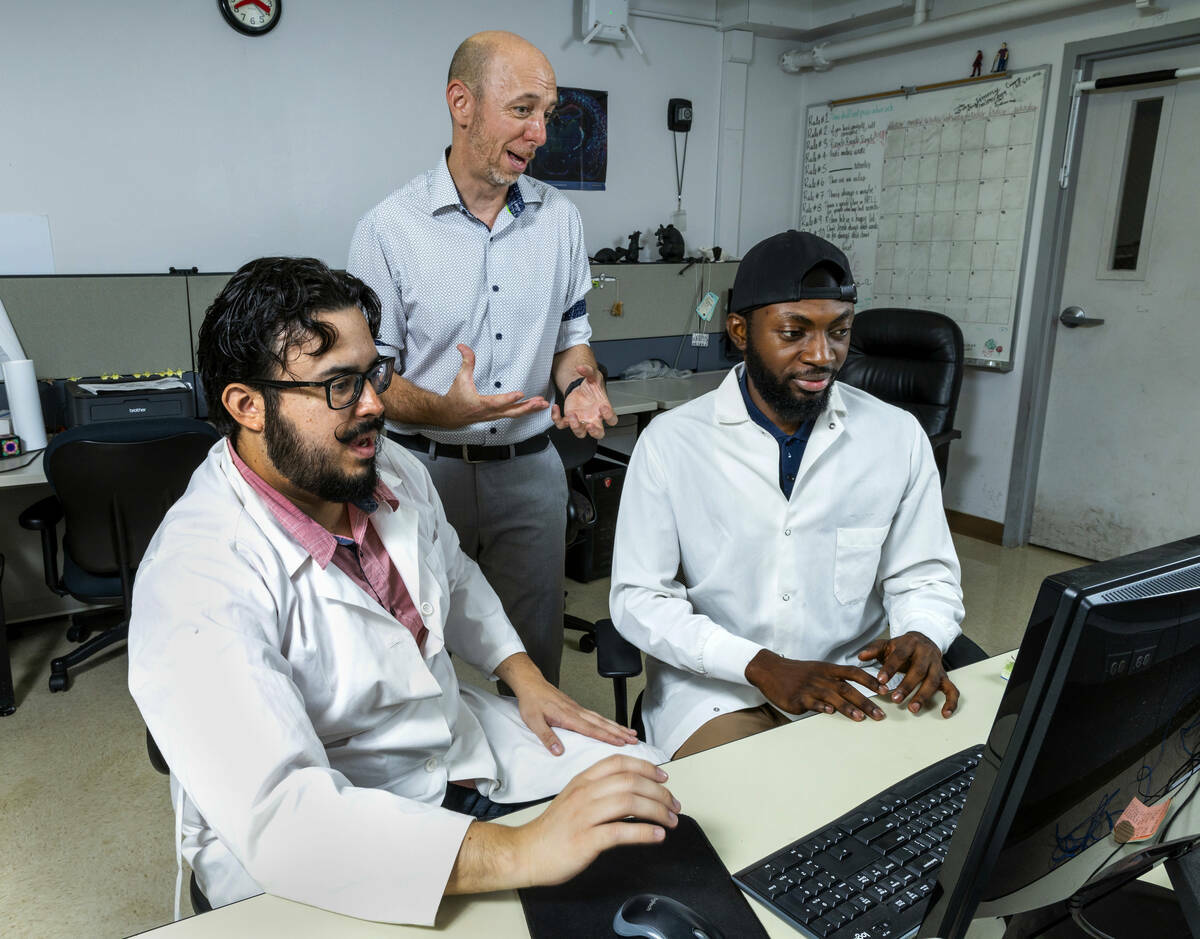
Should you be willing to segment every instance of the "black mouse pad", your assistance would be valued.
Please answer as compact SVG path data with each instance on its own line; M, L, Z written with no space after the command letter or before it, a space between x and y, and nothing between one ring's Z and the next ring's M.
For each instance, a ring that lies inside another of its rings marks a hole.
M661 894L684 903L719 928L727 939L766 939L767 933L698 824L689 816L680 814L678 826L659 844L617 847L602 854L586 870L561 886L525 888L518 891L532 939L611 939L615 934L612 925L614 914L629 897L642 893Z

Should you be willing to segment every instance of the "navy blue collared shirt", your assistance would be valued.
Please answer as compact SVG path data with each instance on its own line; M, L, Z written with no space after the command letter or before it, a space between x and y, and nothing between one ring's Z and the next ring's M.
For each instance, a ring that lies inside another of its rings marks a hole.
M777 442L780 450L779 473L779 485L785 497L790 498L808 440L815 424L815 420L806 421L799 426L794 434L788 436L770 420L756 405L749 394L746 374L743 368L739 378L739 387L750 418L756 423L768 431Z

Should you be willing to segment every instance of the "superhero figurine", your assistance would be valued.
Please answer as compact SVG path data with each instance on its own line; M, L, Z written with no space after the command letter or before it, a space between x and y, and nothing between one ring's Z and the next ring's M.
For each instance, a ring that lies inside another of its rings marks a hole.
M1007 72L1008 59L1009 55L1006 42L1002 42L1000 48L995 55L991 71L995 73Z

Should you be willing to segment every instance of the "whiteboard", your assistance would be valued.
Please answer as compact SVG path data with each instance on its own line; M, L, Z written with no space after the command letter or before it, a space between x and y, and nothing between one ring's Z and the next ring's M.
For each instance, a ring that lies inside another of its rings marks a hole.
M801 227L822 235L846 251L858 288L857 308L904 307L932 310L952 317L963 331L967 364L1007 371L1011 369L1018 303L1049 66L1010 73L1008 77L839 106L815 105L808 107L802 168Z

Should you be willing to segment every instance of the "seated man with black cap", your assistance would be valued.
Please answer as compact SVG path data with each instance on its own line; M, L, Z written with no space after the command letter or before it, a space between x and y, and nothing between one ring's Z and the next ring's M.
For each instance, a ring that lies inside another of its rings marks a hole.
M656 418L637 442L623 488L614 553L610 607L618 630L649 656L642 713L648 741L677 758L783 724L806 712L839 712L855 721L884 719L884 711L864 694L885 694L914 713L930 708L941 691L943 718L953 714L959 695L941 663L963 617L958 563L945 518L938 474L927 437L914 416L835 380L847 354L857 294L848 260L836 246L810 233L790 231L768 238L745 254L735 280L726 329L745 358L714 391Z

